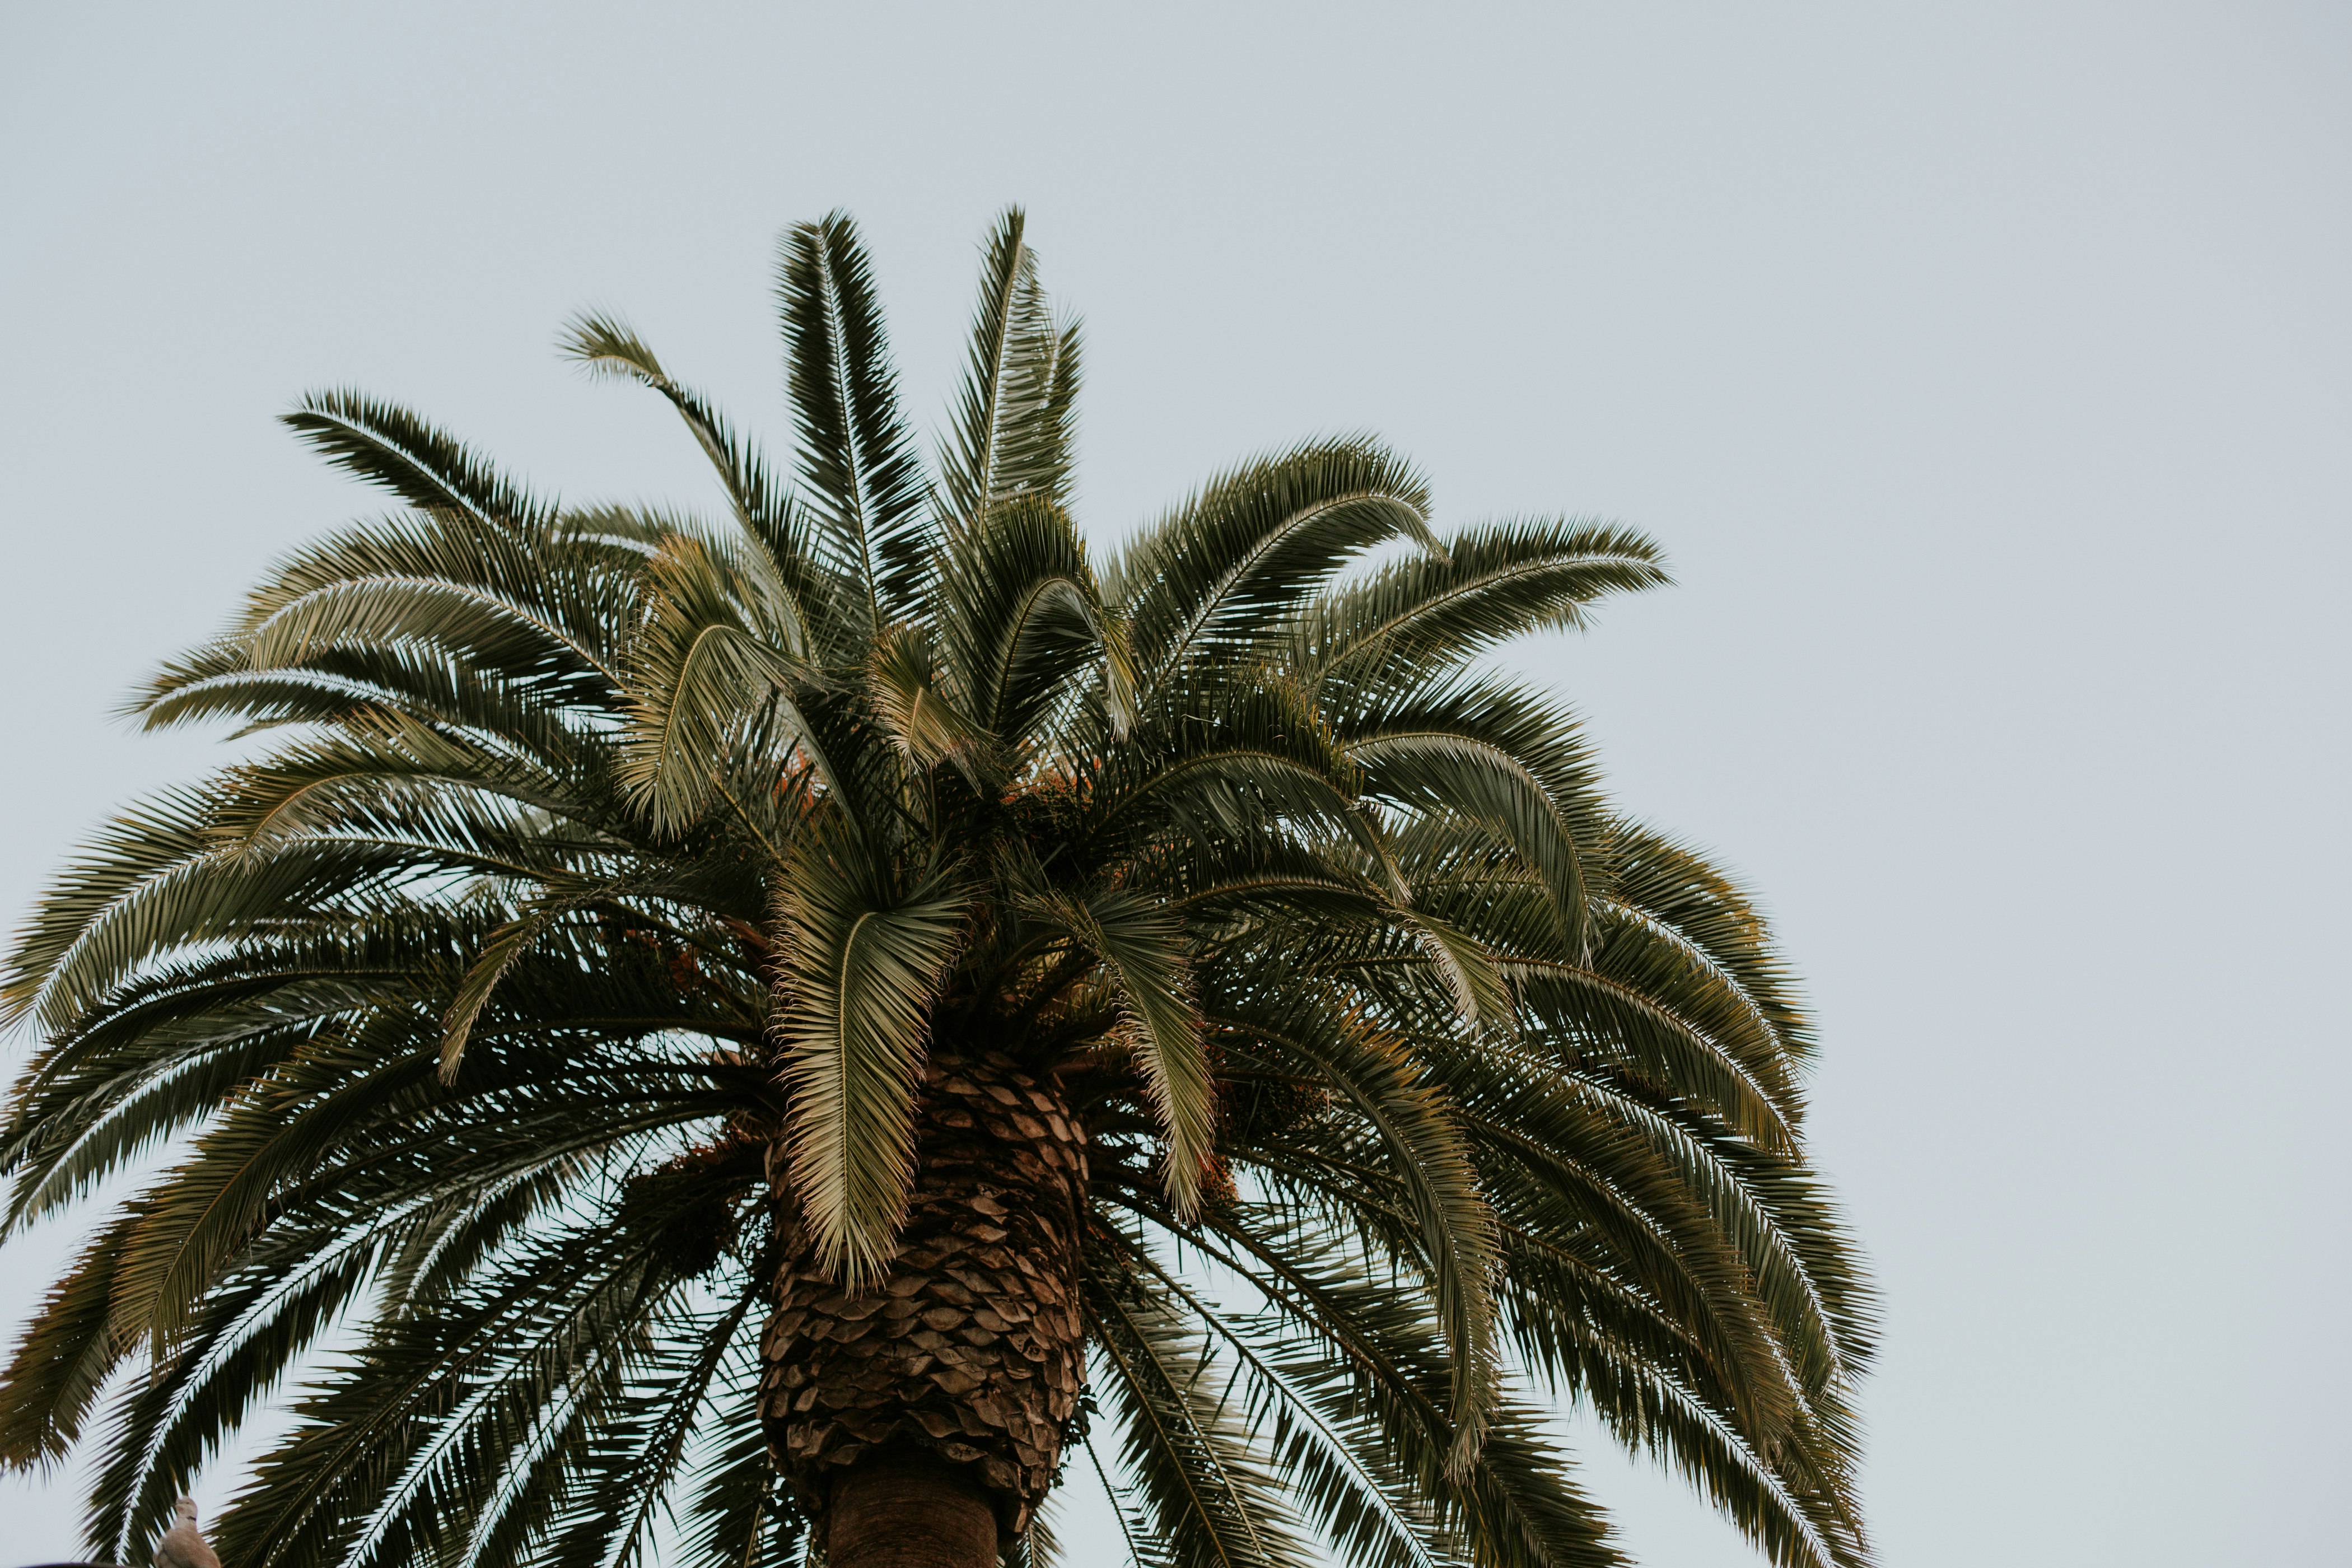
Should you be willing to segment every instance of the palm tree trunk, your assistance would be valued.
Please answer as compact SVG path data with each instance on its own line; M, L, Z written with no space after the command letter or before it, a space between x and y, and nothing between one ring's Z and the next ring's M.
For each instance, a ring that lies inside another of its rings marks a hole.
M999 1528L994 1500L975 1482L968 1469L909 1451L872 1459L845 1469L834 1485L824 1551L828 1568L994 1568L999 1561Z
M823 1269L790 1189L782 1146L770 1152L782 1260L775 1280L776 1309L764 1335L761 1414L771 1447L808 1510L832 1568L909 1564L993 1568L1000 1539L1020 1536L1058 1468L1065 1427L1076 1414L1084 1372L1077 1280L1087 1172L1086 1136L1054 1081L1031 1079L1005 1056L932 1058L917 1105L918 1162L914 1190L895 1259L871 1289L847 1294Z

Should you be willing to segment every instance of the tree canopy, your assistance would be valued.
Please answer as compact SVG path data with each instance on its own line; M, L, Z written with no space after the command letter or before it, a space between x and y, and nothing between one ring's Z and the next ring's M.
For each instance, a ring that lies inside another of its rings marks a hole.
M1017 211L989 237L964 388L931 455L903 414L866 258L842 215L789 231L777 283L795 441L780 467L609 315L574 321L567 352L668 402L717 471L717 510L559 503L408 411L347 390L305 398L288 425L392 505L279 562L219 637L160 670L132 704L149 727L215 722L259 735L249 759L127 808L63 872L21 932L0 995L37 1045L14 1088L2 1144L12 1232L91 1197L159 1146L172 1158L117 1204L29 1329L0 1394L0 1459L28 1467L96 1443L92 1549L132 1561L205 1459L299 1367L294 1417L216 1538L237 1568L629 1563L666 1517L697 1568L777 1568L797 1560L808 1503L761 1428L762 1336L793 1236L849 1301L889 1275L926 1167L919 1127L926 1070L984 1057L1055 1088L1087 1151L1077 1291L1088 1394L1058 1438L1107 1480L1143 1563L1608 1564L1621 1557L1546 1419L1561 1396L1677 1468L1777 1563L1865 1563L1850 1396L1872 1347L1870 1291L1801 1139L1811 1026L1751 900L1703 856L1611 802L1572 713L1488 657L1515 637L1583 625L1596 599L1665 581L1658 550L1628 528L1563 517L1438 527L1424 479L1369 438L1301 442L1217 474L1099 564L1070 511L1081 333L1050 309ZM1050 1557L1048 1522L1010 1550Z

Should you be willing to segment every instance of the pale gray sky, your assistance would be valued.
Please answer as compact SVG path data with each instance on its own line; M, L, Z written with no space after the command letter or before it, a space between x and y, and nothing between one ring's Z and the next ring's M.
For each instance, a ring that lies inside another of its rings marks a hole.
M2352 1267L2340 1188L2347 1096L2346 579L2352 481L2352 12L2325 5L0 5L0 639L5 639L0 909L13 914L110 803L204 765L212 742L132 738L106 714L151 663L210 631L271 555L372 503L306 458L272 419L302 389L350 382L414 404L566 495L701 496L698 461L647 399L574 379L551 349L561 319L591 301L626 310L673 368L781 435L768 277L775 232L839 204L866 224L912 396L935 415L951 386L982 229L1003 202L1026 203L1051 286L1090 326L1083 511L1108 539L1234 456L1316 431L1377 430L1427 466L1447 521L1540 510L1602 512L1648 528L1672 551L1681 587L1610 608L1597 635L1530 647L1524 662L1582 706L1625 800L1717 850L1764 889L1824 1023L1814 1137L1884 1283L1887 1347L1868 1390L1867 1503L1888 1565L2342 1562ZM1590 1456L1632 1545L1654 1563L1747 1562L1735 1538L1646 1468ZM0 1560L71 1550L71 1477L0 1486ZM44 1235L0 1258L0 1323L19 1324L61 1239Z

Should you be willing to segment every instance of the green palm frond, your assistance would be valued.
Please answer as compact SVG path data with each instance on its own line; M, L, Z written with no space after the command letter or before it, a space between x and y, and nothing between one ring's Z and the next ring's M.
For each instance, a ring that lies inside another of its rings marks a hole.
M1114 592L1123 598L1135 653L1147 681L1156 686L1186 664L1237 642L1245 645L1295 613L1300 596L1323 585L1352 558L1400 534L1435 551L1426 485L1408 466L1367 440L1311 443L1244 466L1218 478L1130 545L1119 561Z
M943 690L934 642L927 627L901 623L886 628L877 640L869 668L869 696L877 719L888 730L911 764L925 771L950 763L978 790L982 770L995 775L993 739Z
M1302 1000L1265 985L1218 1020L1272 1064L1305 1080L1327 1084L1352 1108L1402 1186L1419 1229L1420 1266L1428 1275L1434 1320L1446 1341L1452 1374L1446 1412L1457 1433L1454 1464L1466 1463L1479 1449L1498 1376L1494 1279L1498 1263L1494 1215L1481 1189L1469 1139L1441 1089L1423 1075L1405 1042L1382 1035L1370 1020L1343 1001L1307 991Z
M1473 732L1408 723L1349 737L1348 756L1360 772L1364 795L1411 810L1449 812L1496 833L1542 880L1559 922L1560 942L1569 952L1586 950L1586 893L1581 855L1573 833L1538 780L1511 754Z
M1124 645L1099 593L1083 542L1067 513L1041 496L1024 495L992 507L978 521L952 536L941 570L936 618L942 634L946 680L965 712L1008 747L1024 752L1035 744L1042 721L1076 681L1092 675L1100 680L1114 720L1129 719L1131 698Z
M1276 1478L1256 1454L1230 1377L1218 1376L1202 1338L1167 1302L1121 1291L1105 1282L1088 1301L1108 1411L1124 1430L1121 1459L1135 1481L1145 1529L1171 1563L1184 1568L1307 1568L1312 1561Z
M1204 1046L1202 1018L1194 991L1181 926L1149 903L1109 889L1085 900L1067 897L1025 905L1024 914L1060 931L1102 962L1116 1005L1118 1044L1136 1064L1141 1090L1166 1143L1163 1177L1170 1200L1180 1213L1190 1215L1197 1201L1202 1167L1212 1150L1214 1088Z
M621 777L659 827L676 831L705 809L717 785L712 760L726 755L736 731L766 702L790 703L813 673L806 660L810 617L786 584L762 570L759 553L680 533L667 540L646 571L651 600L636 651L634 701L621 763Z
M982 284L963 386L958 400L952 436L940 458L942 491L949 520L970 527L998 501L1026 494L1055 504L1067 500L1079 354L1077 327L1054 322L1037 276L1035 256L1027 244L1025 215L1016 206L1003 215L985 246Z
M778 274L803 485L843 559L856 559L877 625L913 609L934 542L927 515L926 482L912 436L903 418L866 258L848 215L836 212L815 223L794 226L784 239Z
M522 523L544 517L545 506L460 443L408 411L351 389L310 394L282 421L338 468L393 492L412 506L429 512L455 513L489 523Z
M1540 629L1584 627L1587 605L1604 595L1660 585L1667 581L1655 545L1632 530L1585 521L1494 524L1459 532L1445 542L1445 549L1391 563L1364 581L1341 584L1304 604L1286 631L1291 663L1311 680L1375 682L1440 677L1497 644Z
M0 1381L0 1453L11 1466L25 1469L63 1459L78 1438L110 1373L131 1350L132 1335L120 1321L113 1284L120 1260L138 1224L136 1209L122 1213L85 1247L47 1297L13 1356L5 1381Z
M772 569L812 606L822 605L840 614L841 583L851 578L854 563L821 532L814 531L784 485L773 475L764 456L698 393L672 379L647 346L622 321L592 311L574 320L562 338L562 351L593 374L629 378L656 391L670 403L712 465L738 522L769 556Z
M797 1193L817 1233L825 1264L851 1281L868 1279L887 1256L913 1176L912 1095L926 1048L929 1017L948 966L964 936L970 898L946 878L935 879L901 898L877 883L856 847L835 836L812 834L786 868L781 893L782 1005L778 1031L784 1048L784 1071L794 1095L791 1148Z

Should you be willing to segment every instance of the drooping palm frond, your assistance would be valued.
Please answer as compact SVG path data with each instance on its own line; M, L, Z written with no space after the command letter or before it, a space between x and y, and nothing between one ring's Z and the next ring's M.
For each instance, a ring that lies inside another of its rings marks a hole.
M1249 644L1297 614L1302 603L1355 557L1400 534L1434 550L1426 484L1405 465L1370 441L1356 439L1310 444L1244 465L1217 479L1129 546L1113 574L1143 679L1155 689L1193 662Z
M308 395L283 421L338 468L391 491L410 505L429 513L453 514L488 523L524 523L545 516L543 505L457 440L404 409L348 389Z
M1381 684L1444 677L1473 657L1508 639L1545 628L1581 628L1586 605L1604 595L1660 585L1666 580L1654 545L1629 530L1601 524L1546 521L1485 526L1464 531L1447 540L1444 553L1410 556L1313 601L1280 628L1293 639L1287 658L1310 680Z
M806 1547L808 1516L760 1425L776 1349L761 1338L793 1226L845 1289L884 1276L922 1178L925 1064L993 1054L1076 1116L1087 1155L1076 1279L1097 1415L1081 1446L1104 1469L1139 1563L1602 1568L1622 1559L1537 1402L1578 1401L1621 1442L1667 1459L1778 1565L1863 1568L1853 1393L1874 1349L1872 1293L1803 1140L1811 1026L1752 900L1700 854L1619 810L1570 712L1481 662L1513 637L1587 624L1599 598L1665 581L1657 548L1613 524L1531 521L1440 531L1423 479L1368 438L1300 444L1217 477L1098 571L1071 511L1078 333L1052 311L1018 211L989 236L965 380L932 473L904 421L864 246L841 214L789 232L777 274L797 447L778 468L614 317L574 321L566 352L660 395L713 464L719 516L544 500L420 417L349 392L316 395L289 418L300 437L402 509L334 531L276 565L219 636L163 668L131 704L152 727L220 720L253 734L246 760L124 810L30 912L0 978L0 1010L31 1039L0 1128L9 1233L131 1183L43 1303L0 1383L0 1464L37 1467L92 1445L91 1549L127 1562L221 1444L292 1380L292 1429L262 1460L217 1538L239 1568L625 1568L667 1518L691 1568L787 1568Z
M1229 1378L1219 1379L1201 1335L1177 1304L1153 1292L1098 1287L1088 1305L1100 1370L1096 1378L1109 1414L1123 1430L1120 1457L1144 1515L1142 1532L1165 1544L1171 1563L1219 1564L1221 1568L1306 1568L1313 1562L1276 1477L1256 1452Z
M793 1106L790 1137L794 1180L827 1263L848 1283L868 1280L889 1253L914 1174L912 1106L930 1017L942 982L962 938L971 897L949 872L901 895L877 883L879 871L843 836L811 832L784 867L781 881L780 959L791 976L775 1026L783 1047Z

